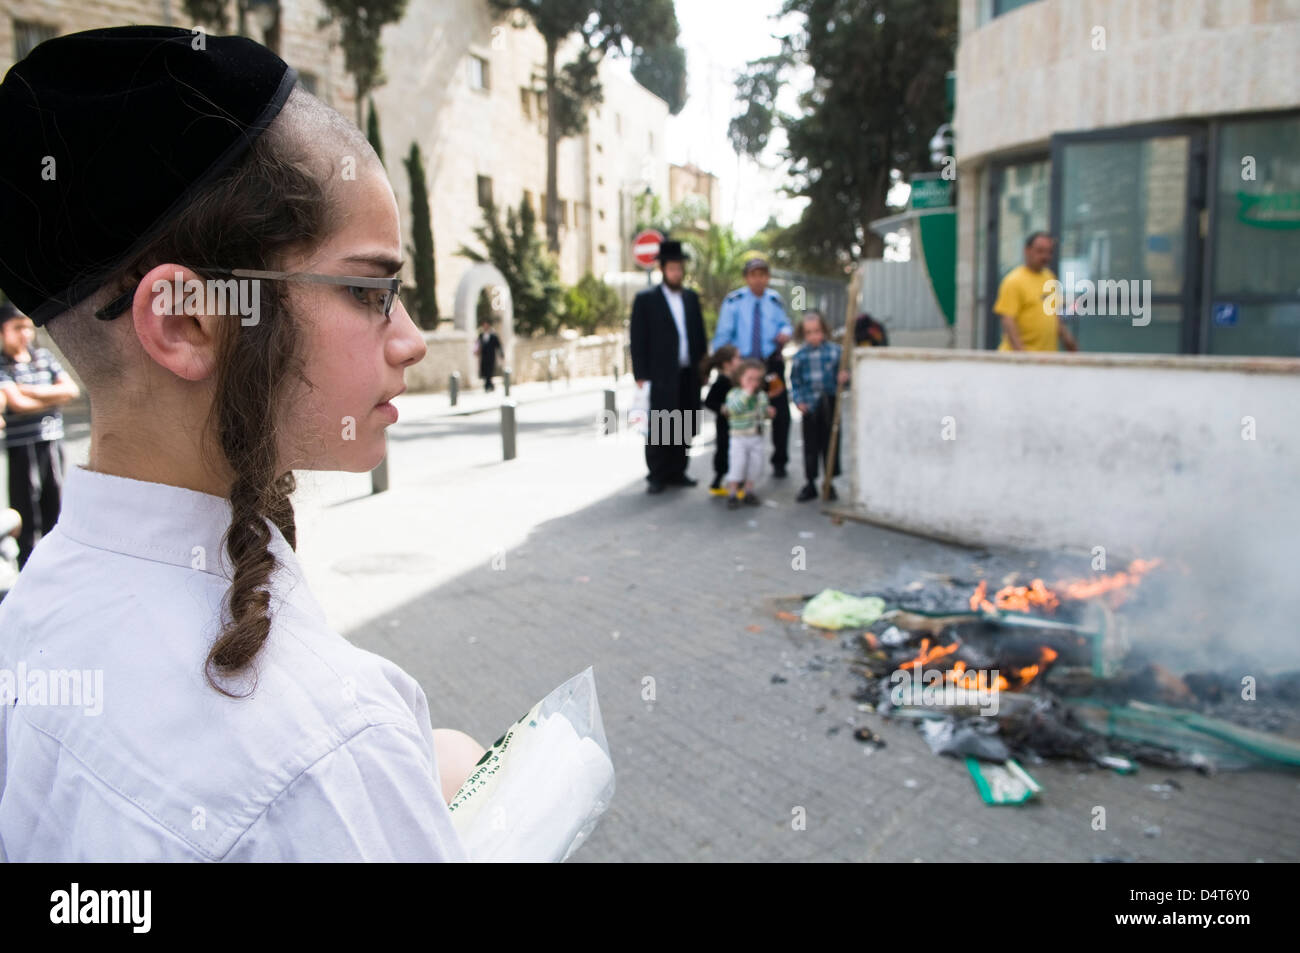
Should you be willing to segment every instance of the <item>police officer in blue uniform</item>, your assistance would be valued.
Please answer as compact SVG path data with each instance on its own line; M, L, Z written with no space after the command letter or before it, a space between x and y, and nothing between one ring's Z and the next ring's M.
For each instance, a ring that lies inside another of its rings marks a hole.
M735 346L744 358L755 358L764 362L768 371L770 404L777 411L772 424L773 450L771 460L774 478L785 478L791 417L785 383L785 366L781 348L792 338L793 329L787 317L782 300L777 293L768 289L770 270L767 261L759 257L752 257L744 264L744 276L748 286L729 293L721 304L712 350L728 344Z

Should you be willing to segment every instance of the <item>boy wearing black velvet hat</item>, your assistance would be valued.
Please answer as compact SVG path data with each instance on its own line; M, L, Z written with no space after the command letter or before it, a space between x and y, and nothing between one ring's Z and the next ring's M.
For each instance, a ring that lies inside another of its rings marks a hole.
M63 474L62 444L63 424L59 407L80 395L76 384L47 349L34 347L35 329L32 321L9 303L0 304L0 392L5 396L5 442L8 458L9 505L23 517L19 539L19 567L24 566L36 542L53 527L59 515Z
M379 158L361 130L298 85L296 72L274 53L244 37L205 36L166 26L128 26L57 36L38 45L0 80L0 292L51 337L90 397L89 460L68 470L57 526L46 532L0 607L0 671L84 672L87 677L57 704L10 703L0 689L0 860L22 861L424 861L468 859L447 805L484 751L470 737L431 726L429 701L418 682L394 663L355 646L332 629L303 574L293 502L296 470L369 472L382 460L406 368L423 359L427 344L401 301L402 242L399 207ZM25 320L5 328L13 381L4 394L48 401L60 375L42 389L23 382L21 366L40 363Z

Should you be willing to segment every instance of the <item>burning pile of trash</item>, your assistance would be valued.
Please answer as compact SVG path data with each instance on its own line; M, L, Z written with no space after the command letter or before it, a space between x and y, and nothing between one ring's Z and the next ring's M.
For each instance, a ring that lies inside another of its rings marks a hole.
M1147 581L1158 576L1161 560L1135 560L1120 572L1047 584L1043 579L1008 576L996 590L986 578L971 582L930 574L926 580L858 596L827 589L807 602L800 616L805 625L851 635L852 668L864 681L855 698L861 710L916 722L933 752L964 758L979 791L988 803L1023 803L1040 790L1024 766L1049 758L1067 758L1130 774L1139 762L1164 768L1191 767L1202 771L1254 767L1300 767L1300 740L1278 732L1295 727L1300 692L1300 673L1242 677L1214 672L1175 673L1136 650L1124 607L1150 587Z

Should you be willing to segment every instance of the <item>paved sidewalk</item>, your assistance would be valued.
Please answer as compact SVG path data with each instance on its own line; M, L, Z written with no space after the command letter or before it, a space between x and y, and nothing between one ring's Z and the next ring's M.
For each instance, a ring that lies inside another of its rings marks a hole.
M350 638L401 663L426 686L436 725L464 728L486 742L556 684L593 664L618 778L616 801L579 860L1076 860L1104 857L1180 861L1300 859L1300 784L1295 775L1252 773L1205 778L1180 772L1182 789L1169 798L1148 789L1167 775L1148 768L1131 777L1055 763L1030 769L1046 789L1040 802L1023 808L986 808L960 761L932 755L914 729L859 712L849 697L857 683L838 644L776 620L767 603L772 597L910 581L920 570L972 574L981 554L857 523L834 525L811 504L793 503L798 480L763 485L764 507L731 511L701 488L645 495L641 449L635 440L594 436L598 399L582 395L520 410L520 458L502 464L491 419L400 423L393 435L394 491L316 511L304 558L332 617L351 617ZM856 725L868 725L889 743L873 755L851 736ZM691 473L705 479L712 446L697 446ZM1091 829L1097 806L1107 808L1107 831ZM802 546L807 569L792 569L792 549ZM791 828L797 810L807 813L806 830ZM798 460L798 426L790 450Z

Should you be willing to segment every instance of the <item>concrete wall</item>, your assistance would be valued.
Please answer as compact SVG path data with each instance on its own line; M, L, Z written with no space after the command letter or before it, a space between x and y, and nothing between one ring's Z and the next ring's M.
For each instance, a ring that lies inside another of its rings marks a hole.
M1226 554L1243 541L1300 560L1300 501L1300 448L1294 410L1300 403L1300 360L1286 359L1004 354L990 352L860 348L855 355L855 504L865 516L899 528L971 544L1090 550L1099 544L1116 553L1159 555L1193 546L1218 547ZM1256 439L1243 439L1243 418L1253 418Z

